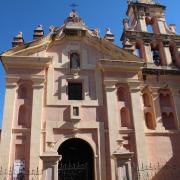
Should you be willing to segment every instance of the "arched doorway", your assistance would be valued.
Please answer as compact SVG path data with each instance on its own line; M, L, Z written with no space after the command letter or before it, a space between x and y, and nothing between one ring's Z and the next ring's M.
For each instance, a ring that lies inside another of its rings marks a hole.
M73 138L68 140L62 143L58 150L59 155L62 155L62 159L59 163L58 170L59 168L58 175L58 180L94 180L94 155L91 146L85 141L81 139L77 138Z

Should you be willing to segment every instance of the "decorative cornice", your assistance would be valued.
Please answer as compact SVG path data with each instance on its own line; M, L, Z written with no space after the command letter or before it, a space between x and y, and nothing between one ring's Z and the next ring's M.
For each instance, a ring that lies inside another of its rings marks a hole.
M146 75L157 75L159 76L162 75L160 76L165 75L180 75L180 69L169 67L165 67L161 66L157 67L158 66L154 67L155 66L151 67L143 67L142 69L142 73Z
M32 69L37 68L39 68L37 69L47 67L52 63L52 57L39 57L23 56L1 56L2 62L5 67L5 69L9 69L7 68L13 67L24 68L24 67L29 69L34 68Z
M163 34L155 33L143 32L131 31L125 30L127 31L124 31L121 37L121 41L122 41L126 38L125 37L131 40L132 41L139 39L143 39L141 40L150 42L154 40L158 40L165 41L167 44L168 40L169 42L173 40L176 41L180 41L180 35L172 34L174 35L170 34Z
M140 61L135 61L119 60L112 60L106 59L102 59L98 61L97 66L104 71L109 70L119 70L132 71L136 71L140 70L141 66L142 68L144 64L144 62Z

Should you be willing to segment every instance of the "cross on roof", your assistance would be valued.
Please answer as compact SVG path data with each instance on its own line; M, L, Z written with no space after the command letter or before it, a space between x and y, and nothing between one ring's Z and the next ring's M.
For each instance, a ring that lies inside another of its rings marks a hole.
M78 5L74 3L73 3L69 6L73 8L71 9L74 11L77 9L75 8L79 6Z

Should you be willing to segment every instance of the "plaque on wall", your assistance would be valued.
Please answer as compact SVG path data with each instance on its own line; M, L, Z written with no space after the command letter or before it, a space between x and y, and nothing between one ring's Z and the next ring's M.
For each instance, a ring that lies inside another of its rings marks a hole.
M18 180L16 179L24 180L25 178L25 161L23 160L16 160L14 161L13 170L13 180Z

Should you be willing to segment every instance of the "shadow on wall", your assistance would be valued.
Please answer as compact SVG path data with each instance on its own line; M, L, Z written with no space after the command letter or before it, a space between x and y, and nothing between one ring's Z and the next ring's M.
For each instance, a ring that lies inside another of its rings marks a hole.
M139 179L158 180L179 180L180 178L180 158L179 151L180 143L177 143L177 139L179 138L179 134L175 135L170 135L170 137L172 145L173 155L171 159L169 159L169 161L162 163L163 162L152 163L152 164L150 163L147 165L142 164L140 167L136 167L138 166L136 165L133 166L133 171L136 171L136 169L138 173L135 175L134 180ZM166 158L165 156L164 158Z

